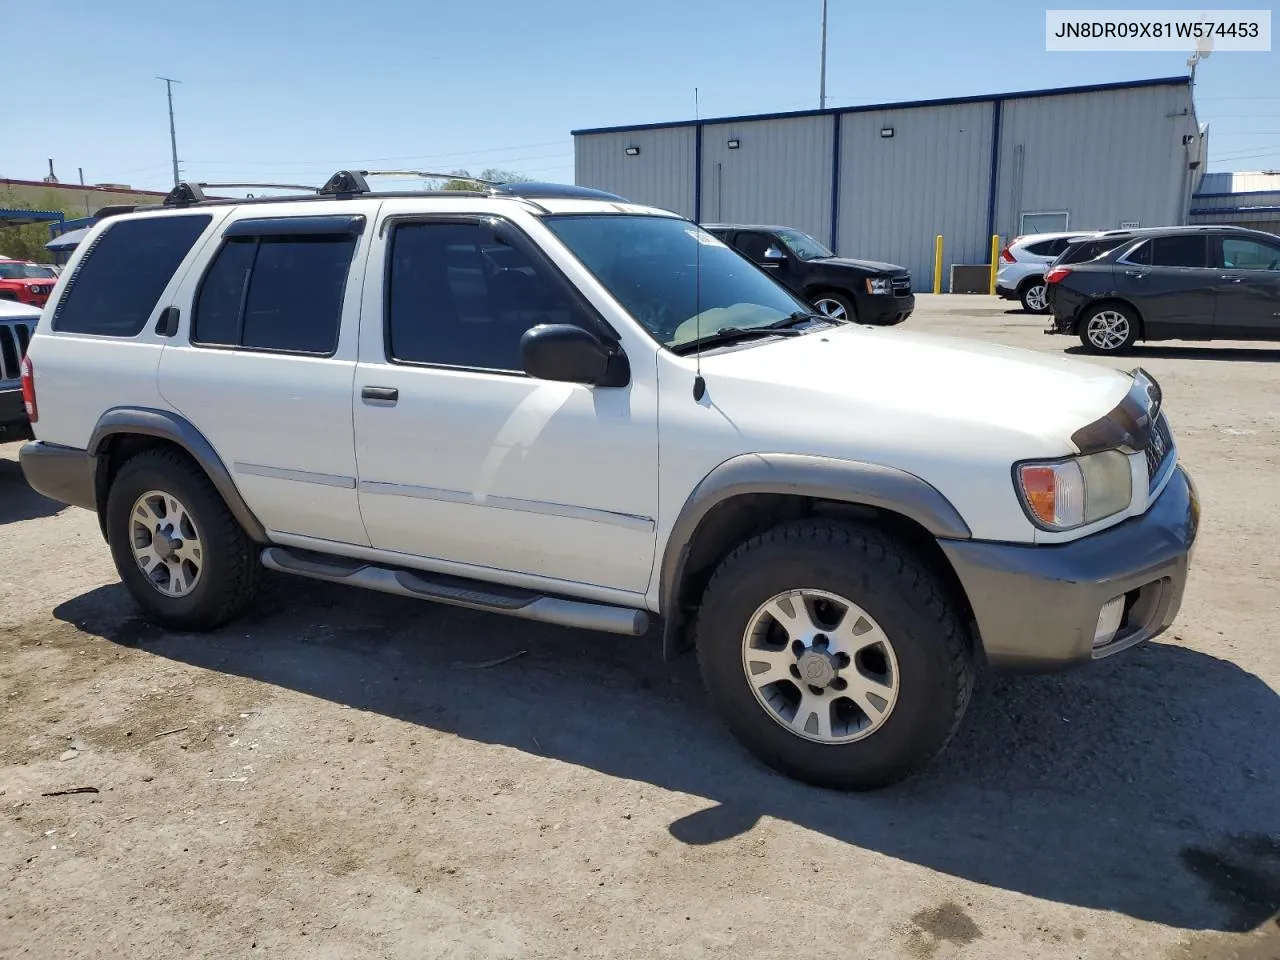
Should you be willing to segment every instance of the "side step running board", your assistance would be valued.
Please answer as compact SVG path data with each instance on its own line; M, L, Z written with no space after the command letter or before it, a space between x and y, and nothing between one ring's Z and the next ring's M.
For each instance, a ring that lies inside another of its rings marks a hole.
M544 595L537 592L511 588L454 577L387 567L365 561L289 549L273 546L263 550L261 557L263 565L275 571L409 597L433 601L563 626L634 636L644 635L649 625L649 617L646 611Z

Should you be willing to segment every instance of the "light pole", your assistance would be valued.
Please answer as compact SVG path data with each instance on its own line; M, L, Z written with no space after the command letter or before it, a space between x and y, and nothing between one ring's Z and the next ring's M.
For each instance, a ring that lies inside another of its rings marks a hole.
M825 109L826 103L826 64L827 42L827 20L828 0L823 0L822 5L820 72L820 109Z
M180 81L164 77L157 77L165 82L167 89L172 159L174 187L179 184L179 168L176 144L176 137L172 96L172 83Z

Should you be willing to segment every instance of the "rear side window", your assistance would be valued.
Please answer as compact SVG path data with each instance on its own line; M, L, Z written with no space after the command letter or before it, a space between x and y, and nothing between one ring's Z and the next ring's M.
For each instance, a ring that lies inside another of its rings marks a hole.
M213 218L207 213L126 220L110 225L85 254L71 279L53 317L53 330L62 332L131 338L141 331L179 265Z
M330 356L336 351L339 334L343 299L357 236L348 233L228 237L200 285L193 318L192 343L199 345Z
M1065 250L1058 260L1059 265L1084 263L1094 260L1123 243L1132 241L1132 237L1117 237L1105 238L1081 242Z
M1044 240L1027 246L1026 250L1030 253L1037 256L1051 257L1056 256L1065 249L1067 242L1066 238L1057 238L1059 239Z
M1171 267L1195 267L1202 268L1207 266L1207 236L1202 235L1177 235L1162 237L1156 237L1144 243L1128 254L1124 259L1136 264Z

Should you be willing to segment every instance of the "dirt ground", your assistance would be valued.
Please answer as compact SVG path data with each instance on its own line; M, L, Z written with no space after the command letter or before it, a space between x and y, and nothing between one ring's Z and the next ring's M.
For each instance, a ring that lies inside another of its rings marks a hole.
M89 512L52 505L24 486L14 444L0 449L0 957L540 958L549 957L1140 958L1144 960L1280 959L1280 589L1280 389L1280 349L1158 345L1122 361L1147 367L1162 381L1176 437L1205 501L1202 537L1182 615L1162 640L1070 674L1044 678L983 678L957 742L925 776L872 796L811 790L762 769L708 714L692 659L664 665L657 644L542 626L276 576L249 617L212 637L165 634L135 617ZM1042 322L991 298L924 298L908 325L1061 353L1074 341L1041 335ZM497 667L476 664L523 651Z

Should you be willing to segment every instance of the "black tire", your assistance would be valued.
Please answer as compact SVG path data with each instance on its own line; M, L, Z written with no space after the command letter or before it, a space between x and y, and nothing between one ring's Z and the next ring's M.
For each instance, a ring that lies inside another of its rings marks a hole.
M1124 353L1131 349L1138 337L1140 326L1140 320L1134 311L1123 304L1107 302L1088 307L1081 315L1077 325L1077 334L1085 351L1092 354L1103 355L1116 355ZM1124 337L1116 341L1113 346L1104 346L1106 339L1095 331L1093 336L1094 325L1103 323L1105 314L1114 314L1124 318L1127 325Z
M760 760L784 774L814 785L844 790L870 790L901 781L931 763L954 737L970 700L975 671L971 644L954 599L921 559L890 535L872 527L837 522L799 521L774 528L742 544L723 561L705 592L697 624L697 656L709 699L733 734ZM765 602L786 590L807 588L832 592L857 604L879 624L891 642L898 667L898 700L880 727L861 739L843 743L816 743L788 729L759 703L748 680L743 661L744 634L752 615Z
M859 322L857 310L852 298L845 294L833 291L825 291L812 295L811 301L818 312L824 312L819 306L820 302L825 301L838 305L844 313L844 319L855 323Z
M137 605L151 619L167 628L188 631L212 631L237 616L253 601L262 571L256 550L204 472L183 453L171 448L147 450L133 457L120 468L111 485L106 503L106 525L110 549L120 578ZM202 542L203 565L191 593L178 597L163 594L142 570L132 551L131 514L139 497L152 490L173 495L186 509Z
M1049 312L1049 306L1047 300L1047 285L1042 277L1023 282L1019 290L1019 298L1024 311L1034 314L1042 314Z

